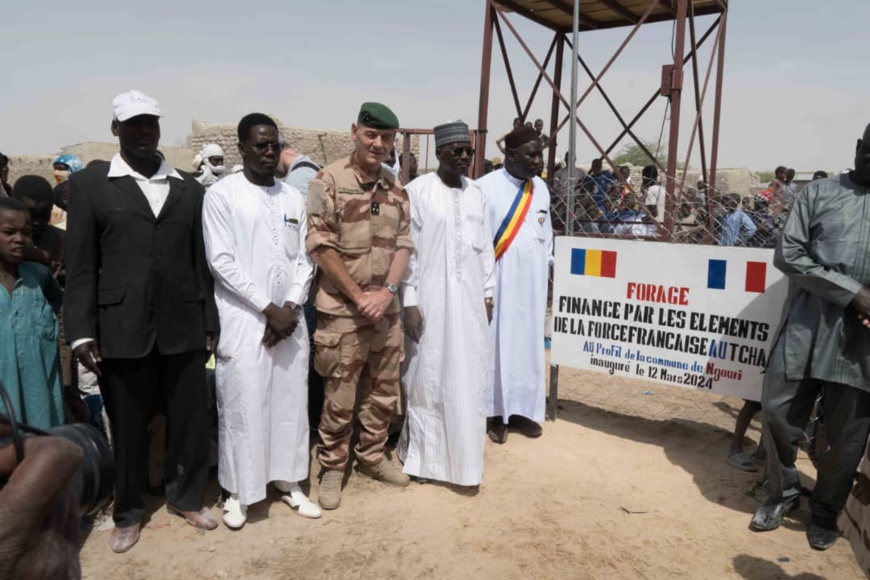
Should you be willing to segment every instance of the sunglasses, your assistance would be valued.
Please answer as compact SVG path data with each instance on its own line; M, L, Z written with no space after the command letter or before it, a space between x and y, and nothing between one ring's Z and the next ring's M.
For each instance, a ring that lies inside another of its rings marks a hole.
M474 155L475 149L471 147L454 147L456 148L451 148L447 149L452 153L452 155L456 157L460 157L464 152L467 156L471 157Z
M280 153L282 148L281 144L275 142L253 143L248 142L252 149L259 154L263 154L270 150L276 153Z

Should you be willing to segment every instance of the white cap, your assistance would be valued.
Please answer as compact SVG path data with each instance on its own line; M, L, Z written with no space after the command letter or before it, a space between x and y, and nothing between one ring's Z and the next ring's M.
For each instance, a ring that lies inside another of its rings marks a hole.
M158 102L152 98L137 90L131 90L115 97L113 101L113 119L122 122L139 115L151 115L160 117L161 113Z
M224 152L220 145L212 143L209 143L204 145L200 153L201 159L206 159L217 156L224 157Z

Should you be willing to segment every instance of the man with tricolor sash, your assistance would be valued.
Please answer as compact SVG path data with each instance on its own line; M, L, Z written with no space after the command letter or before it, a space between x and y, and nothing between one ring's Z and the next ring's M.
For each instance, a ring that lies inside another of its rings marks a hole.
M553 237L550 216L550 194L544 181L537 176L543 166L542 145L533 128L519 127L505 137L506 153L504 167L485 176L477 181L486 198L487 215L492 232L495 255L495 277L494 312L490 330L493 363L486 393L486 408L489 419L488 434L495 443L505 443L509 426L529 437L539 437L545 410L545 361L544 338L548 277L553 258Z

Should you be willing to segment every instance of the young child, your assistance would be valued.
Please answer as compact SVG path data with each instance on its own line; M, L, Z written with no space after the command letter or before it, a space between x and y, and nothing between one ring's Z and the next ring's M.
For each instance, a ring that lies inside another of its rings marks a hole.
M744 404L737 416L736 420L735 429L732 438L731 445L726 460L729 464L738 469L749 472L754 472L758 471L757 459L760 463L765 457L765 452L761 441L755 454L751 457L744 449L743 444L747 431L754 416L762 410L760 402L744 399Z
M61 305L62 293L49 268L40 264L23 261L25 250L31 243L32 232L28 209L20 200L12 198L0 198L0 318L3 322L0 326L0 378L8 394L17 420L31 426L45 429L64 423L64 415L58 346L58 320L56 314ZM4 405L0 404L0 410L8 414Z
M66 243L66 232L50 224L54 199L54 192L50 183L39 175L24 175L17 179L14 185L12 197L23 202L29 212L30 217L32 242L25 254L24 261L37 262L49 268L62 289L65 283L65 274L64 267ZM97 410L89 422L102 431L105 431L99 411L102 407L102 400L98 392L83 400L78 388L85 383L79 381L77 363L65 338L62 311L57 314L59 323L59 340L61 379L66 406L75 421L89 421L89 409Z

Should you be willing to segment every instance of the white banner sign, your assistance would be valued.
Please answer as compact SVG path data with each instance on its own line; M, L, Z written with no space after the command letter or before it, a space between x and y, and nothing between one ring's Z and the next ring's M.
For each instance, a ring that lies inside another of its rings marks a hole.
M756 400L760 400L762 379L787 293L788 280L772 264L773 250L569 237L556 238L554 291L552 309L551 363Z

